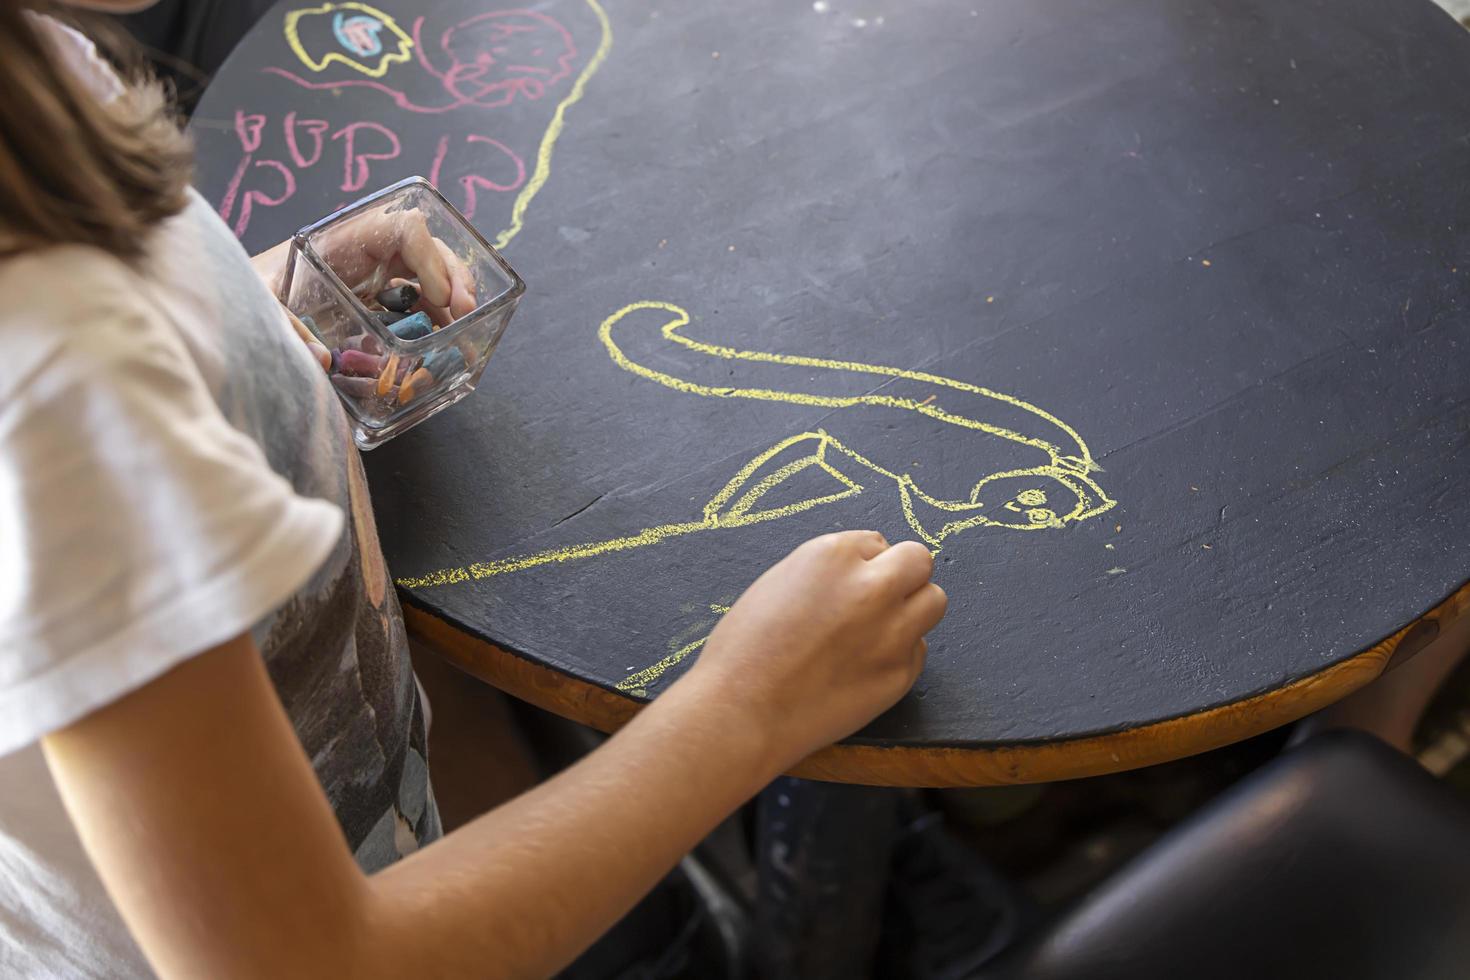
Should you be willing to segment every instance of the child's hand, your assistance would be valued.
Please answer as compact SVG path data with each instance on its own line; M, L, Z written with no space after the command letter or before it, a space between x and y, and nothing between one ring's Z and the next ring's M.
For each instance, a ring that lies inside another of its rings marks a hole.
M373 294L397 279L417 279L421 296L419 307L441 326L472 311L477 305L473 278L464 262L441 240L431 234L422 211L414 210L368 212L327 233L317 245L328 263L348 286L361 294Z
M310 330L294 313L283 307L288 319L298 336L305 344L313 357L326 373L331 373L332 356L325 346L321 344Z
M374 293L395 278L417 278L422 296L417 308L425 310L441 327L473 310L477 306L473 278L462 260L441 240L431 235L421 211L416 211L374 212L362 215L323 240L324 256L349 288L357 288L371 276L383 280L367 287ZM290 245L289 240L251 258L252 264L273 295L279 295ZM304 324L288 310L287 316L298 335L325 370L330 371L331 355Z
M877 531L849 531L822 536L803 544L753 583L711 634L695 667L674 687L697 691L693 696L740 706L738 714L770 737L780 769L849 734L898 701L920 675L928 647L923 638L943 617L948 599L940 587L931 583L932 559L926 547L911 540L890 547Z

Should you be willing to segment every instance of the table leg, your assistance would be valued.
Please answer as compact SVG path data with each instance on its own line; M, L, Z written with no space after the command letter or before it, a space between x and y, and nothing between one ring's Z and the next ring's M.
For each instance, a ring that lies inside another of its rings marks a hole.
M898 790L780 778L761 793L757 814L758 889L752 957L756 975L765 979L848 980L870 976L881 927L882 906L897 823Z

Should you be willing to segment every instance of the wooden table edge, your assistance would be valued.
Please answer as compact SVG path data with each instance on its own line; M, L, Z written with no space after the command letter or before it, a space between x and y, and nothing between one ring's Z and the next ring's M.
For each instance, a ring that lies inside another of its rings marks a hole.
M1041 745L1018 745L981 748L880 746L837 744L813 754L789 772L808 779L882 786L939 787L984 786L1045 782L1105 774L1162 763L1218 748L1287 724L1335 702L1378 677L1385 669L1414 655L1470 609L1469 582L1423 616L1364 651L1283 688L1194 714L1108 734ZM564 717L611 734L643 707L638 701L533 662L466 633L428 611L405 603L402 610L409 633L436 649L465 672L517 698Z

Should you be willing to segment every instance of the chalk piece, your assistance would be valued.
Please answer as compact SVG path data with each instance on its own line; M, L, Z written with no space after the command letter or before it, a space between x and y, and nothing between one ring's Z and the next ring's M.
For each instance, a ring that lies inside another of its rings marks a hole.
M370 334L360 334L353 337L348 338L342 342L341 347L343 351L349 350L360 351L376 356L381 356L383 352L381 342L374 336Z
M402 312L397 312L390 310L376 312L375 315L381 324L390 327L397 322L406 318L409 314Z
M399 355L394 354L388 357L377 382L377 393L381 396L387 396L392 388L397 375L400 360Z
M407 283L383 290L376 295L376 301L389 311L404 313L408 312L419 299L419 290L412 284Z
M435 383L434 375L425 368L419 368L410 375L402 384L399 391L398 400L400 404L405 404L430 387Z
M344 374L375 378L382 372L382 358L364 351L347 349L342 351L338 359L339 367Z
M439 380L462 371L466 365L462 352L455 346L433 352L425 357L424 367Z
M403 340L416 340L433 332L433 325L427 313L421 311L405 317L390 325L389 329L398 337Z
M341 392L351 397L361 399L376 396L377 379L369 377L352 377L340 374L332 376L332 383Z
M384 350L381 342L375 335L365 333L348 338L342 342L341 347L343 351L349 350L360 351L375 356L383 356Z

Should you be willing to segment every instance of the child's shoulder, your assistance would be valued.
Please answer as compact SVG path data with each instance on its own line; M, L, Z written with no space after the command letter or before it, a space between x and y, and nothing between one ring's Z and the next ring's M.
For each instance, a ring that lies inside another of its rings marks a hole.
M81 244L57 244L0 258L0 319L29 318L38 313L61 315L112 308L131 311L147 308L139 297L142 278L139 272L123 260L100 248Z
M107 252L93 247L67 244L44 248L0 259L0 332L7 354L7 371L0 375L0 403L24 402L44 405L51 397L80 386L112 387L141 376L180 377L190 373L187 353L177 336L146 298L146 281L139 271Z
M160 335L163 325L145 296L147 283L141 273L124 261L97 247L64 243L0 259L0 334L13 355L29 349L52 353L60 349L79 354L92 349L116 350L120 342L139 339L145 335Z

